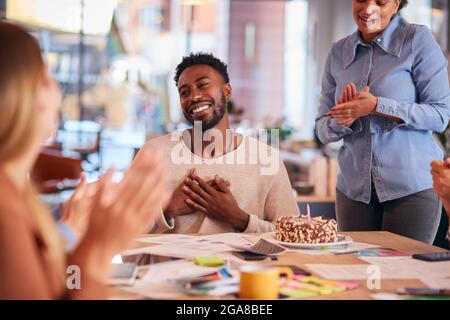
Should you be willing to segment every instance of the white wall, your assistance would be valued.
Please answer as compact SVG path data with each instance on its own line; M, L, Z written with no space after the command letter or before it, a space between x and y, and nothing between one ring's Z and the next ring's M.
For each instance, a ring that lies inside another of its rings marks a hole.
M352 15L352 0L310 0L309 10L310 10L309 20L311 41L310 48L314 48L314 51L310 52L311 56L311 61L317 67L315 74L319 80L318 84L320 84L320 80L328 53L331 47L332 43L342 38L356 30Z
M309 44L308 63L307 65L310 85L310 89L307 93L308 106L305 110L305 133L312 133L314 130L314 120L317 113L320 90L321 80L327 56L331 48L332 43L350 34L356 30L352 15L352 0L309 0Z

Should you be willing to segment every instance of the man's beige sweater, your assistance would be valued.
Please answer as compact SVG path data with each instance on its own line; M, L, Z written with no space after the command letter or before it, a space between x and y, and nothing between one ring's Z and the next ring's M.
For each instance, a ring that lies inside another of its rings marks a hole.
M161 153L166 165L171 191L175 190L191 168L195 168L197 175L204 179L209 180L218 175L229 181L231 191L241 209L250 215L249 223L244 233L260 233L269 232L274 230L276 220L281 216L294 216L300 214L288 177L285 166L280 158L277 150L258 140L247 136L243 136L239 145L236 149L220 157L212 159L201 158L193 154L181 138L181 133L167 135L150 140L143 148L153 148ZM153 226L149 229L151 233L188 233L211 234L237 231L231 224L211 218L198 211L191 214L176 217L167 221L162 212Z

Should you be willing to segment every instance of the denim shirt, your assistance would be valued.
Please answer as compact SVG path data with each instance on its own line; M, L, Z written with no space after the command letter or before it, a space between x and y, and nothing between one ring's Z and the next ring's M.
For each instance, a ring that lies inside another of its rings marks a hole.
M410 24L396 14L382 34L374 38L371 44L364 44L358 31L334 44L328 56L322 81L322 88L316 125L316 131L319 138L325 144L343 139L343 145L339 151L338 158L340 169L337 179L337 188L349 198L359 202L369 203L371 199L372 181L380 202L396 199L432 188L432 178L430 172L430 162L435 159L442 159L444 154L434 140L432 132L443 132L448 124L450 112L450 99L447 66L447 61L429 29L425 26ZM341 96L344 89L350 81L354 82L358 90L362 90L366 85L370 87L370 92L378 98L376 112L402 119L402 121L392 120L379 115L370 115L359 118L349 127L341 126L327 114Z

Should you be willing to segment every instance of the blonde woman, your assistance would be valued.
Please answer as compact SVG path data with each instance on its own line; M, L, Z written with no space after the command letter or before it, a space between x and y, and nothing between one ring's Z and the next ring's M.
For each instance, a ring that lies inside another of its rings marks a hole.
M125 248L136 235L143 231L154 219L154 215L167 201L164 171L153 151L142 152L119 184L111 182L111 171L101 178L90 210L88 226L75 250L70 255L66 256L54 221L44 205L37 198L28 179L28 174L43 143L55 128L60 100L60 91L57 84L48 73L36 41L23 29L10 23L0 22L0 132L0 299L58 299L62 298L101 299L107 297L107 287L103 284L108 275L111 258ZM68 266L78 266L80 271L80 288L71 290L67 286Z

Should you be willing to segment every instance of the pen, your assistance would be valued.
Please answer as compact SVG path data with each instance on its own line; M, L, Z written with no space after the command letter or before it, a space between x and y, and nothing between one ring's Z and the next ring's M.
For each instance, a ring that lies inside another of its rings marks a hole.
M334 255L342 255L349 254L358 253L362 251L360 250L356 250L354 251L342 252L334 253Z

